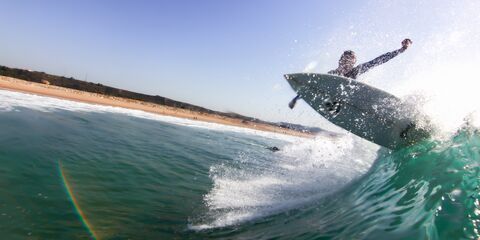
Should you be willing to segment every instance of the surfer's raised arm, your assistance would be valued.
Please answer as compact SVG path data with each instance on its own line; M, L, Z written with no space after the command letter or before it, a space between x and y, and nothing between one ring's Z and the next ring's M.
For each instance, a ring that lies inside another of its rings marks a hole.
M354 66L356 63L356 56L354 51L350 50L346 50L341 56L339 60L339 64L337 68L328 72L330 74L337 75L353 79L355 79L361 74L365 73L370 69L374 67L382 64L390 60L395 57L400 53L404 52L413 42L409 39L405 39L401 42L402 46L400 49L390 52L384 54L368 62ZM300 99L300 95L299 94L289 102L289 108L293 109L298 99Z
M354 68L352 72L356 72L355 76L356 75L359 75L364 73L370 69L377 66L387 62L388 61L395 57L399 54L404 52L412 43L413 42L409 39L405 39L401 42L402 46L400 49L390 52L384 54L368 62L361 64L360 64Z

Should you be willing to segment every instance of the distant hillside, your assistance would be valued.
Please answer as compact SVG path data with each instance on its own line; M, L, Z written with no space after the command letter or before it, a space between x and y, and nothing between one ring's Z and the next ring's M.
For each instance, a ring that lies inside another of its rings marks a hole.
M304 126L287 123L276 123L268 122L234 113L228 113L220 112L187 103L177 101L160 96L156 96L139 93L103 85L99 83L94 83L75 79L71 77L58 76L49 74L42 72L32 71L21 69L11 68L4 66L0 66L0 75L24 80L32 82L47 84L62 87L100 94L136 100L162 105L189 110L202 113L215 114L220 116L233 118L248 122L268 124L284 128L307 132L318 132L322 129L305 127Z
M154 103L174 107L196 111L210 113L220 113L205 108L159 96L154 96L106 86L99 83L94 83L75 79L71 77L70 78L52 75L42 72L31 71L22 69L9 68L4 66L0 66L0 75L16 78L28 81L53 85L68 88L89 92L130 99Z
M285 128L291 129L304 132L317 133L325 130L322 129L317 127L307 127L299 124L295 124L283 122L276 123L276 125L280 127Z

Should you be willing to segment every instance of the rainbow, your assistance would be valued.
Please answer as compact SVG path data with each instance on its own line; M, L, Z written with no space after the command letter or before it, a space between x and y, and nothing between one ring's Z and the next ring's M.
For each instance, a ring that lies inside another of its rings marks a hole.
M58 161L58 165L60 174L66 191L71 201L73 206L79 217L81 221L86 228L87 230L93 238L94 239L99 239L93 228L91 224L86 217L85 213L82 210L79 205L77 200L74 195L71 187L67 180L67 178L63 169L62 165L60 161Z

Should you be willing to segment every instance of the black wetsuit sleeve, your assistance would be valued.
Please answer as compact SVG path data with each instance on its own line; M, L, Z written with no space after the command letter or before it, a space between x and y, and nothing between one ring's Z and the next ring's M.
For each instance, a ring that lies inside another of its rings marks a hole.
M394 51L386 53L368 62L361 64L354 68L356 74L355 75L357 76L366 72L370 69L386 62L397 56L398 54L403 52L403 49L399 49Z

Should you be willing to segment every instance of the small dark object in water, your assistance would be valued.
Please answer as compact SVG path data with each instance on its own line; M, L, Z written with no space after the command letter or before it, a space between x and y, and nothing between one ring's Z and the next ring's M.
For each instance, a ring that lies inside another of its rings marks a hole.
M267 149L273 152L276 152L280 150L278 147L274 146L272 147L267 147Z

